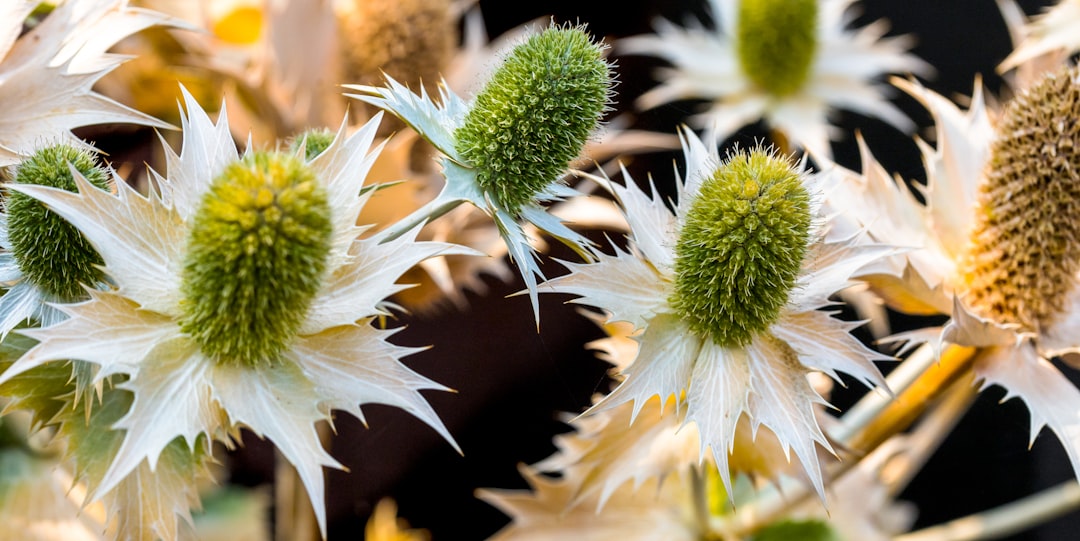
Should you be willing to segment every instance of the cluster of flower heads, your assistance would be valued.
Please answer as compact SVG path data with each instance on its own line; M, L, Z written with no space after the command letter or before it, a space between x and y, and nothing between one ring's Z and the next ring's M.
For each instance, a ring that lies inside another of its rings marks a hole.
M836 104L907 129L912 123L880 93L879 74L929 72L881 23L848 29L850 0L716 0L709 3L716 29L682 28L660 21L657 34L623 39L616 51L660 56L672 63L659 86L639 101L646 108L689 97L714 100L698 124L707 135L678 131L686 170L675 172L675 197L665 202L651 182L644 189L623 169L622 185L603 174L578 173L607 190L620 211L626 242L600 248L549 210L560 201L582 197L564 178L611 108L615 75L605 49L583 26L553 25L524 35L502 58L473 97L463 98L446 81L432 86L432 64L450 64L458 5L405 1L385 24L373 17L393 10L378 3L334 9L301 10L289 1L260 10L239 4L207 11L213 35L186 39L191 50L228 42L232 54L211 69L252 90L258 110L276 111L266 126L243 114L248 144L241 153L225 102L215 121L183 86L179 154L162 138L165 172L151 170L147 189L140 192L69 130L91 124L125 122L166 129L169 125L112 101L91 88L122 59L106 50L147 27L189 24L120 0L69 0L54 7L18 0L0 6L0 166L10 166L0 219L0 388L7 410L29 410L28 424L61 442L64 475L44 475L52 457L35 454L11 415L0 426L0 461L22 472L0 486L1 527L33 530L49 520L65 539L178 539L199 502L199 481L209 477L216 444L234 447L244 429L271 440L298 473L325 539L327 522L322 468L343 466L326 452L317 426L342 410L364 421L363 404L380 403L406 410L458 447L421 390L448 390L400 361L418 349L395 344L383 322L407 272L424 264L443 288L454 288L446 258L484 255L473 246L424 239L422 230L471 205L471 222L484 221L519 271L539 326L538 293L562 293L602 312L595 317L612 336L595 344L615 366L616 385L573 423L578 432L558 438L559 453L523 471L534 493L481 492L515 521L500 538L775 539L887 539L910 526L911 510L893 500L905 477L884 473L928 448L941 432L919 430L870 447L852 446L851 422L825 415L831 384L847 373L885 401L894 391L874 363L890 359L851 336L857 324L836 317L834 296L859 283L897 312L949 315L946 325L892 337L935 358L962 347L975 379L1022 398L1031 412L1031 438L1046 425L1057 435L1080 476L1080 395L1049 359L1080 351L1080 229L1080 71L1073 65L1018 79L1015 97L999 110L986 105L978 84L966 111L913 80L895 82L929 109L938 129L935 145L919 141L929 178L919 198L877 164L864 140L861 173L830 162L828 107ZM403 151L382 136L383 111L367 117L317 105L329 68L290 56L289 24L339 25L352 40L392 41L413 30L413 20L435 41L348 57L349 97L390 113L414 131ZM383 153L396 156L390 170L401 172L420 139L430 144L444 186L429 201L388 222L369 222L366 209L385 187L372 178ZM1067 0L1016 33L1023 39L1003 70L1074 52L1077 6ZM745 524L737 509L787 481L817 495L764 524ZM761 117L774 128L780 148L805 149L816 162L761 145L720 152L721 140ZM580 257L563 276L546 279L536 245L539 231L567 245ZM345 116L338 130L293 131L330 111ZM51 513L12 504L36 484ZM292 137L292 145L259 145L249 134L276 138ZM482 50L466 35L466 58Z

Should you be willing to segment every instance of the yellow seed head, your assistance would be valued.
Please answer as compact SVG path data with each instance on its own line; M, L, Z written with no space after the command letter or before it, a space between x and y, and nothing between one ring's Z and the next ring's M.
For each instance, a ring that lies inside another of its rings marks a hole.
M980 191L976 221L963 269L968 288L966 300L981 314L1001 322L1018 324L1025 330L1036 331L1052 323L1064 310L1064 301L1080 267L1080 70L1074 67L1047 76L1014 99L1005 109Z
M339 24L341 31L346 80L353 83L368 84L382 84L384 72L400 82L415 88L422 82L430 88L437 83L454 52L458 40L457 25L451 11L451 2L447 0L353 0L353 9L339 14Z

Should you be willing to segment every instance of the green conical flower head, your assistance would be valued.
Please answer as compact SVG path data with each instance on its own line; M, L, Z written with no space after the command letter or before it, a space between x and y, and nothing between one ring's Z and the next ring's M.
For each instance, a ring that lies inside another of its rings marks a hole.
M669 302L692 330L722 346L743 346L776 321L796 282L809 245L811 224L810 196L803 184L801 174L790 161L762 149L756 149L747 154L733 154L703 181L698 194L686 212L676 248L674 293Z
M563 174L569 162L577 157L590 134L600 121L609 101L611 76L600 45L593 43L582 27L552 27L532 37L514 49L476 98L462 125L455 133L456 149L469 166L475 168L478 181L484 192L505 211L514 214Z
M1046 76L1014 99L1007 107L997 128L997 136L991 146L991 156L979 195L979 205L964 270L968 288L965 300L984 315L1002 322L1019 324L1026 330L1037 331L1065 312L1069 289L1074 286L1080 266L1080 96L1080 69L1073 67Z
M289 147L291 153L296 154L302 144L304 147L304 161L310 161L327 149L332 144L336 137L336 134L325 128L308 129L303 132L292 140Z
M743 72L756 86L775 96L781 97L794 93L801 89L809 77L817 49L817 24L818 8L816 0L740 0L736 33L736 52Z
M259 152L228 166L212 183L193 220L188 239L182 282L184 316L180 328L194 338L204 353L219 362L258 366L275 362L299 330L312 299L321 286L331 243L330 209L325 192L304 162L291 154Z
M75 227L30 196L16 192L9 192L6 204L9 240L12 253L25 279L50 296L65 302L76 302L86 296L83 284L94 285L103 278L99 267L103 262L99 254ZM74 192L77 188L71 172L72 166L91 183L101 189L108 189L108 173L97 164L96 158L90 150L61 144L41 149L17 167L15 183L42 185Z

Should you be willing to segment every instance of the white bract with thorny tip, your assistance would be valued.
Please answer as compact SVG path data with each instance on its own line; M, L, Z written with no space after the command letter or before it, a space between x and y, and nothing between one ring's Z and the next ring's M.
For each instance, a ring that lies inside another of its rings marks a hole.
M806 378L813 371L821 371L838 380L841 370L870 385L886 386L872 360L886 358L860 344L848 331L858 324L838 320L818 308L833 305L828 297L850 285L849 276L864 265L891 252L891 247L861 246L853 238L827 243L822 238L825 226L819 213L822 176L800 173L780 159L798 189L808 194L804 258L792 260L792 283L770 317L733 344L722 344L712 336L695 330L694 323L673 301L677 296L680 241L703 187L721 161L714 145L708 147L691 133L683 134L687 169L685 181L678 181L678 199L673 213L657 197L643 192L627 177L627 186L610 185L622 207L631 230L629 252L616 249L615 255L600 255L597 264L566 264L571 274L545 282L543 291L579 295L575 302L600 308L609 314L609 321L629 321L639 332L633 336L641 344L636 359L624 372L625 380L591 410L606 410L630 401L634 403L631 423L654 396L686 403L686 421L696 424L700 435L700 454L710 447L721 472L727 472L737 424L744 414L755 431L764 425L774 433L787 454L793 449L820 496L824 494L816 445L833 450L815 417L815 405L826 403ZM760 201L760 212L743 223L765 224L769 212ZM753 189L770 190L744 178L736 183L735 190ZM728 268L700 270L723 278ZM788 249L774 245L768 249L787 254ZM767 242L771 232L762 232L757 239ZM729 475L721 475L731 494ZM720 320L732 314L712 314ZM758 276L765 285L772 277ZM739 243L733 237L722 242Z
M1016 117L1006 122L988 109L977 84L966 112L942 96L915 83L898 82L930 111L936 124L936 147L919 140L927 172L927 185L920 188L925 204L920 203L904 184L893 179L862 144L862 173L854 173L835 165L831 173L846 177L844 189L833 192L828 204L855 227L866 230L870 239L914 248L867 267L859 274L893 309L912 314L946 314L952 316L944 328L931 328L900 334L897 339L931 343L938 349L945 343L981 348L973 368L984 387L996 384L1007 389L1006 399L1019 396L1029 409L1031 443L1046 425L1059 437L1076 473L1080 476L1080 392L1048 359L1080 350L1080 294L1075 275L1063 278L1053 264L1028 259L1031 248L1048 259L1068 255L1075 245L1067 228L1052 223L1036 209L1016 210L1030 201L1048 200L1052 214L1071 221L1070 209L1076 209L1077 172L1040 179L1053 162L1075 160L1075 146L1039 143L1042 153L1019 152L1024 161L999 168L1017 137L1038 137L1041 132L1066 144L1072 133L1045 115L1050 125L1016 128ZM1010 278L992 280L994 287L985 287L990 266L1008 271ZM990 177L1021 182L998 191L985 187ZM1039 289L1037 275L1053 277L1055 293ZM1029 315L1040 305L1058 305L1052 314ZM1073 77L1073 96L1078 82L1074 74L1043 79L1068 84L1063 78ZM987 239L1009 247L985 250ZM1042 104L1062 115L1068 108ZM1039 247L1040 239L1061 249ZM986 226L987 220L1000 220L1004 225ZM1003 157L994 158L993 148L1003 149ZM1058 189L1072 190L1072 196L1061 195ZM1030 302L1032 295L1044 299Z
M207 341L184 330L188 304L202 301L185 297L183 274L194 228L207 205L220 200L206 196L229 166L241 159L231 138L224 109L215 125L187 92L182 154L165 147L168 176L155 175L156 190L145 197L119 181L116 195L100 190L77 177L78 193L27 185L12 187L39 200L77 227L102 255L104 271L116 289L91 292L91 301L59 307L70 319L49 327L21 332L40 341L0 377L3 382L45 363L79 359L98 365L97 381L124 373L128 379L118 385L134 394L134 404L113 428L126 433L95 493L105 494L146 460L152 469L163 449L177 437L194 447L201 436L225 440L241 426L272 440L298 471L313 503L321 530L326 533L322 466L341 467L321 446L315 423L332 420L331 410L344 410L363 420L360 404L379 403L400 407L426 422L456 447L448 432L419 390L446 388L406 368L398 359L418 350L389 343L386 339L396 331L373 328L371 321L384 313L383 300L405 287L394 283L404 272L426 258L461 251L457 246L415 240L415 229L388 243L378 236L358 241L363 229L355 221L368 196L361 195L364 180L381 147L371 148L381 114L349 137L342 129L328 149L302 165L310 171L329 208L328 249L314 294L299 320L296 333L279 338L283 344L273 357L239 362L205 351ZM222 316L259 320L261 313L239 314L229 305Z
M697 26L682 28L662 19L656 22L656 34L625 38L615 45L619 53L655 56L673 64L659 72L662 83L639 98L638 105L647 109L678 100L701 99L713 101L707 110L692 118L696 126L716 132L720 140L734 134L739 128L763 120L796 147L806 149L821 157L831 156L830 141L841 134L827 119L832 108L841 108L879 119L908 132L914 124L885 98L886 90L875 79L889 73L927 73L930 66L906 52L910 42L906 37L884 37L888 24L882 20L858 29L849 29L852 16L847 10L855 0L709 0L715 30Z
M177 23L164 15L150 10L128 7L126 0L69 0L62 2L36 26L20 37L25 19L41 2L34 0L6 0L0 4L0 166L12 165L44 143L65 142L75 145L87 145L71 133L70 129L89 125L124 122L167 128L167 124L127 107L93 91L94 84L103 76L121 64L126 57L105 52L123 38L152 26Z

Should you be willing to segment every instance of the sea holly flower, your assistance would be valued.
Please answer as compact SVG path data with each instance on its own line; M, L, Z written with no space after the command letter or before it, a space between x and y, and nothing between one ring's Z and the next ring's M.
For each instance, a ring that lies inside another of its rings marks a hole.
M36 0L6 0L0 7L0 166L12 165L38 148L42 141L60 141L74 145L86 145L69 131L73 128L103 123L126 122L164 128L168 125L127 107L93 91L94 83L125 60L123 56L107 54L106 50L125 37L151 26L172 23L167 17L152 11L128 7L126 0L69 0L62 2L27 34L20 36L25 18L41 3Z
M938 94L913 83L901 83L906 90L921 101L932 114L937 125L937 147L920 142L929 178L923 191L925 206L903 186L890 179L864 146L862 175L836 167L834 173L846 177L851 190L836 190L830 204L879 241L921 248L894 256L864 271L864 278L894 309L918 314L942 313L952 316L943 329L928 329L899 336L914 342L949 343L982 348L974 361L974 372L986 387L995 384L1006 388L1008 398L1021 397L1031 413L1031 441L1047 425L1061 440L1076 473L1080 476L1080 392L1048 359L1080 350L1080 292L1076 286L1080 264L1078 220L1080 209L1080 142L1074 119L1080 112L1080 69L1073 67L1046 75L1014 98L997 117L986 108L978 86L966 113Z
M926 73L930 66L906 52L910 41L904 37L883 38L887 28L883 20L858 29L846 28L851 18L845 13L854 0L709 0L715 30L700 27L682 28L662 20L656 23L656 34L630 37L616 43L619 53L656 56L673 64L661 72L661 84L641 97L637 105L646 109L683 99L703 99L713 101L707 110L692 119L697 126L715 131L721 139L761 119L796 148L804 148L822 157L832 156L829 141L840 135L827 119L830 109L837 107L880 119L904 131L914 128L912 122L883 96L883 90L873 79L888 73Z
M407 123L444 155L441 161L446 182L440 194L387 232L390 239L427 220L436 218L467 201L487 213L493 220L528 289L535 317L538 322L537 277L544 278L522 222L530 224L549 234L587 258L591 256L591 243L545 211L541 204L577 194L559 181L570 161L576 158L606 109L610 96L611 74L601 46L593 43L582 27L552 27L527 39L513 50L470 105L443 85L437 105L422 87L418 96L390 77L386 88L357 85L345 85L361 93L349 96L390 111Z
M63 313L47 303L52 302L71 303L87 299L85 287L97 287L103 278L98 267L102 259L76 228L29 196L13 191L4 201L4 213L0 215L0 247L5 250L0 256L0 282L8 288L0 300L0 340L23 321L34 319L44 326L52 325L63 319ZM99 189L109 189L109 173L98 165L96 157L91 150L66 144L59 144L40 149L16 167L14 182L20 184L49 186L74 192L76 188L73 170Z
M415 229L390 242L379 237L357 240L364 228L355 224L367 195L357 195L380 148L371 149L379 117L349 137L341 130L329 148L309 161L287 152L250 152L241 158L232 141L224 112L215 125L185 90L184 147L179 156L166 146L167 176L154 175L157 187L146 197L118 181L116 195L100 190L76 174L78 194L42 186L15 185L11 188L39 200L79 229L102 256L104 273L117 289L91 292L89 302L58 306L69 318L48 328L21 331L39 342L0 376L1 383L40 366L75 358L98 365L96 380L123 375L116 387L131 394L130 409L111 426L124 436L112 453L95 489L95 497L111 491L143 464L153 471L171 444L193 451L210 439L227 441L243 426L272 440L297 469L313 503L320 528L325 533L322 466L341 466L321 447L314 423L331 420L331 410L343 410L363 419L360 404L376 402L400 407L422 419L453 444L447 431L419 390L446 389L401 365L399 358L417 351L386 341L395 331L373 328L372 319L384 314L383 299L406 286L394 284L401 274L425 258L461 250L444 244L414 242Z
M632 423L649 400L658 395L662 402L672 396L686 405L686 423L695 423L700 434L700 455L710 448L730 494L729 461L738 422L745 414L754 432L763 425L774 433L787 455L793 450L820 496L824 494L816 446L832 450L815 417L815 405L825 403L806 378L814 370L836 378L842 370L869 384L885 386L872 360L883 357L865 347L847 332L856 325L838 320L817 309L831 304L829 296L848 286L851 273L891 250L880 246L860 246L855 238L824 242L825 224L819 209L824 177L805 174L787 160L762 149L732 154L722 164L716 149L687 132L684 137L687 172L673 212L627 179L627 187L611 186L630 225L630 247L591 264L566 263L571 274L545 282L545 291L579 295L577 302L605 310L613 321L628 321L638 329L639 355L624 372L625 380L590 411L603 411L633 401Z

